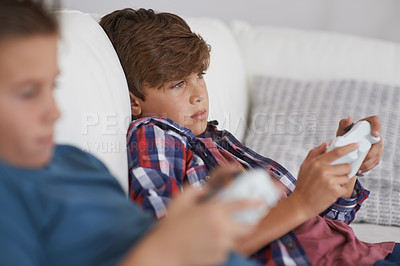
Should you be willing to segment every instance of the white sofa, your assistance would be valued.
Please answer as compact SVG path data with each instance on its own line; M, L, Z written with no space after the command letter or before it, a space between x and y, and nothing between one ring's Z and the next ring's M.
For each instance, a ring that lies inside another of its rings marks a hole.
M306 80L356 79L400 85L400 48L398 44L334 33L316 32L270 27L254 27L243 21L234 21L227 23L217 19L207 18L186 18L193 30L201 34L212 47L211 65L206 77L210 98L210 119L219 119L220 127L230 130L239 140L245 140L251 117L252 103L253 77L258 75ZM56 137L58 142L76 145L98 156L109 168L119 181L126 192L128 188L126 146L125 136L130 117L130 110L127 86L123 71L111 43L96 21L100 16L86 14L76 11L62 11L60 14L62 27L59 60L61 72L56 98L63 114L57 126ZM389 240L400 242L400 227L371 224L354 224L353 227L360 238L371 242ZM286 161L280 161L284 166ZM273 158L270 154L263 154ZM336 125L337 121L331 121Z

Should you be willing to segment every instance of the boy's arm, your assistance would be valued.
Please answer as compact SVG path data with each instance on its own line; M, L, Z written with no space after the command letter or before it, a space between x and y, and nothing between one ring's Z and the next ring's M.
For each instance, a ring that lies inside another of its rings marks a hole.
M128 158L130 185L130 198L147 211L151 211L158 219L167 214L167 206L172 195L181 192L183 183L187 175L190 176L190 183L196 183L197 175L206 169L204 165L197 165L193 160L193 155L191 151L186 149L185 142L179 136L170 134L156 125L151 124L147 124L134 129L133 132L129 132L128 147ZM197 171L187 171L193 167Z
M322 212L339 198L347 195L348 191L346 186L350 181L347 175L351 170L351 166L347 164L337 165L332 166L331 162L353 150L357 147L354 143L334 150L327 153L325 151L325 143L311 151L303 163L300 169L298 181L295 190L286 198L280 201L259 223L256 230L249 236L247 236L238 242L238 251L249 256L266 245L286 234L298 226Z
M169 214L167 219L163 219L128 253L120 265L163 265L167 266L202 265L220 265L225 261L227 266L233 266L256 265L235 254L230 254L228 261L227 256L231 252L237 237L247 234L252 230L252 227L247 225L236 222L231 213L244 208L254 206L254 202L243 201L231 202L222 202L214 198L209 198L207 201L201 200L208 193L207 189L199 191L194 188L189 186L184 193L176 196L172 201L169 207Z

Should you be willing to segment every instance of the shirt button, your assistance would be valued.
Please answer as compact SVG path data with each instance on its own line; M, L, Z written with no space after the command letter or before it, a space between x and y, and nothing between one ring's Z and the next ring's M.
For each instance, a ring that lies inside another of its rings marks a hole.
M287 243L287 247L289 250L293 250L296 249L296 245L297 246L295 242L294 241L290 241L292 242Z

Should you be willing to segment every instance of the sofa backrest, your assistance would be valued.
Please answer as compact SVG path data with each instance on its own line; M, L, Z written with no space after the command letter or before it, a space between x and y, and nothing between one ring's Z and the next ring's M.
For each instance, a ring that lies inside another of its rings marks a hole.
M128 191L126 144L126 133L130 120L130 107L128 89L126 79L118 58L107 36L95 20L90 16L77 11L60 11L61 35L59 49L59 60L60 74L58 82L58 88L55 92L56 99L62 113L60 120L56 123L56 142L77 146L95 155L108 167L110 171L119 181L124 190Z
M267 26L254 26L244 21L234 20L229 25L240 49L244 62L247 78L250 82L255 75L259 75L300 80L331 80L348 79L375 82L391 85L400 85L400 44L392 42L346 34L331 32L326 32Z

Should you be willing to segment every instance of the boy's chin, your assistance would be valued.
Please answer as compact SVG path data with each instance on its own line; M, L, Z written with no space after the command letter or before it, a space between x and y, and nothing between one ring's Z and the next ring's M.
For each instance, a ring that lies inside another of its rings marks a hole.
M14 167L26 169L38 169L45 168L51 161L53 157L54 151L54 147L48 147L45 149L41 148L32 150L24 150L17 153L9 154L11 153L1 154L0 156L0 160L9 165Z
M39 160L38 165L40 165L40 167L44 167L48 165L51 161L53 157L54 153L54 147L46 151L43 155L42 157L41 155L40 162Z
M28 168L36 169L45 168L51 161L53 157L54 153L54 147L53 147L41 151L37 156L32 157L32 159L28 161L25 162L25 167Z
M195 128L191 129L195 136L201 135L206 130L207 126L207 122L205 122L204 125L199 126Z

